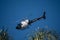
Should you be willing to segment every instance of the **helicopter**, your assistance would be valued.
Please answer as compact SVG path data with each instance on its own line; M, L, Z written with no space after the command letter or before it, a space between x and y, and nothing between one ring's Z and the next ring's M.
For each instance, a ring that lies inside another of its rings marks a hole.
M46 19L46 15L45 17L46 12L44 11L42 16L34 19L32 20L26 19L17 24L16 29L20 29L19 30L27 28L28 26L37 21L42 19Z

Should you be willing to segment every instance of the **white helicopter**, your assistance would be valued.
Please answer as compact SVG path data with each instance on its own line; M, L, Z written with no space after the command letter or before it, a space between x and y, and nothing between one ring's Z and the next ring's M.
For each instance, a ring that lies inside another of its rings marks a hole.
M44 11L42 16L38 18L32 19L34 20L25 19L25 20L20 22L16 27L16 29L20 29L18 30L22 29L25 29L26 28L33 23L41 19L46 19L45 13L47 12Z

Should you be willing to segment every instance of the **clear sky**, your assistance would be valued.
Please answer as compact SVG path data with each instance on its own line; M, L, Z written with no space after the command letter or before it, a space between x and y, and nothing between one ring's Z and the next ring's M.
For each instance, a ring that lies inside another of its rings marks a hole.
M32 34L30 33L38 27L42 28L46 28L47 25L49 29L54 29L59 32L60 32L59 29L60 31L60 0L0 0L0 26L7 26L8 27L8 31L11 36L12 36L14 40L27 40L27 34ZM20 21L25 18L27 17L29 19L33 19L39 17L43 15L43 11L45 10L46 12L46 20L41 20L36 22L29 26L29 28L24 30L16 30L16 25L20 22L18 21ZM16 22L17 20L18 22Z

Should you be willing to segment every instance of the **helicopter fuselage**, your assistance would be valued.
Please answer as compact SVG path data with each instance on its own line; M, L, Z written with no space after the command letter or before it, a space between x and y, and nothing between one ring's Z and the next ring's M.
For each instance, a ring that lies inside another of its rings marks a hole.
M45 15L45 11L43 15L44 16L38 17L40 18L36 18L32 20L25 19L27 20L25 20L20 22L16 27L16 29L23 29L27 28L27 26L41 19L45 19L46 18Z

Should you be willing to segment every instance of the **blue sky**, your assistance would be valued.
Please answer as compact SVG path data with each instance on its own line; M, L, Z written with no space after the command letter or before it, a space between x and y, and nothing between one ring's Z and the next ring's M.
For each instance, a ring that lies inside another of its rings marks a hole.
M8 31L11 36L12 36L14 40L27 40L26 36L28 35L26 34L32 34L30 33L38 27L43 28L47 28L45 26L47 25L49 29L53 29L59 32L60 32L59 29L60 31L60 0L0 0L0 26L7 26L8 27ZM16 25L20 22L16 22L16 21L20 21L25 18L27 17L29 19L33 19L39 17L43 15L43 11L45 10L46 12L46 20L41 20L34 23L30 26L28 27L30 28L20 31L22 30L16 30Z

